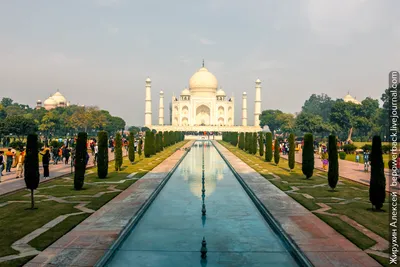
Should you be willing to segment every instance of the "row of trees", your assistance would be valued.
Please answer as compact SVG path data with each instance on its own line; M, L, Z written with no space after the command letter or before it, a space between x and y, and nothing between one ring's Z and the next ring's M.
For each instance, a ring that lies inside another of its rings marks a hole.
M19 139L33 132L39 132L47 137L58 136L66 136L69 132L71 135L80 131L90 133L97 132L102 130L107 131L110 135L125 128L126 123L122 118L113 116L107 110L101 110L96 107L86 107L74 105L47 110L43 108L39 109L33 109L26 105L15 103L9 98L3 98L0 103L0 137L12 134Z
M383 103L382 107L379 106L379 100L367 97L359 105L351 102L345 102L341 99L334 100L326 94L317 95L315 94L311 95L309 99L305 101L301 111L295 115L277 110L264 110L260 116L260 126L268 125L271 131L276 134L288 135L292 132L301 137L305 133L311 133L318 139L327 137L331 134L338 136L340 140L366 141L370 141L374 135L378 135L382 137L389 137L388 128L389 119L388 119L390 103L389 88L382 94L381 99Z
M265 146L265 162L271 162L274 158L275 165L279 164L280 152L278 139L275 139L274 147L272 147L272 132L266 133L264 138L264 133L260 132L257 137L257 133L242 133L238 134L226 133L223 138L225 142L229 142L233 145L236 141L231 139L238 135L238 147L250 154L256 154L258 142L259 157L263 157ZM381 209L385 200L386 192L386 179L384 173L384 169L382 145L380 136L374 136L372 142L372 146L370 159L371 163L371 173L369 193L369 197L372 204L377 210ZM334 191L337 185L339 177L339 167L338 156L337 137L334 135L329 135L328 142L328 157L329 161L328 178L329 187ZM314 162L314 136L310 133L304 134L304 143L302 151L302 172L308 180L313 176L315 160ZM288 139L289 146L288 165L291 172L295 167L295 135L291 132Z
M146 158L148 158L163 150L163 148L170 146L176 143L184 140L184 136L182 132L175 131L163 132L165 133L160 132L156 133L155 131L146 131L145 139L144 144L144 154Z

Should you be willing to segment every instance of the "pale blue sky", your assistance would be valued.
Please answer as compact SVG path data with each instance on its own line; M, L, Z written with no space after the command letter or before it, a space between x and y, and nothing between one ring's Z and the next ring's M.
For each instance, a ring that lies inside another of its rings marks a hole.
M144 121L144 104L145 80L148 75L152 79L153 123L158 121L158 97L160 89L164 89L167 108L173 93L178 94L186 86L191 75L200 67L203 57L207 68L217 77L220 84L229 95L233 93L236 99L235 122L239 125L241 117L241 95L244 90L248 93L249 123L253 123L254 81L259 77L262 81L262 109L278 109L293 113L300 110L303 103L313 93L326 93L334 98L342 97L350 90L351 94L361 100L368 96L378 99L388 84L389 70L400 69L400 25L399 20L400 0L251 0L247 1L229 0L178 1L90 0L24 0L0 0L0 97L7 96L18 102L33 106L38 98L43 100L58 89L73 103L98 106L124 118L128 124L142 125Z

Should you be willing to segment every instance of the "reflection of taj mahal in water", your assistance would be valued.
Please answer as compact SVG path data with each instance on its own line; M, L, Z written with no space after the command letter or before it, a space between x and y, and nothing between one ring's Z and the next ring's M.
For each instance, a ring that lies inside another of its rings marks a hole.
M201 199L202 189L202 161L201 163L203 146L204 146L205 182L205 193L206 197L210 196L214 191L216 187L216 184L218 181L223 179L223 174L225 166L224 161L220 157L218 153L207 153L212 145L210 142L196 142L192 147L190 153L194 153L194 157L190 157L191 162L187 160L182 162L181 169L181 174L188 183L190 189L193 195L194 195Z

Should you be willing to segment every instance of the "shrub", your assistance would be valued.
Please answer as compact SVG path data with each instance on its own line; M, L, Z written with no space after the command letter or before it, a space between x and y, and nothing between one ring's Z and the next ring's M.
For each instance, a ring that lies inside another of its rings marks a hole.
M24 180L27 188L31 190L31 209L34 209L34 190L38 187L40 179L39 166L39 158L38 136L35 134L29 134L27 138L27 143L25 160L24 169Z
M164 147L163 134L163 132L159 132L160 138L160 151L163 151Z
M122 166L123 161L122 150L122 138L120 133L118 132L117 131L115 138L115 171L120 171Z
M129 135L129 144L128 153L129 153L128 157L131 163L132 164L133 164L135 160L135 155L134 144L135 142L134 133L132 130Z
M382 150L384 154L388 154L390 152L391 148L391 146L389 145L382 145Z
M280 148L278 139L275 139L274 150L274 161L276 165L278 165L280 160Z
M151 151L152 147L151 149L152 144L151 135L152 133L149 131L147 131L145 136L144 149L144 154L146 158L149 158L151 155Z
M19 140L16 140L12 142L9 145L9 147L16 149L20 149L24 147L26 144L23 142Z
M250 133L247 133L246 131L245 136L245 146L244 150L248 152L249 151L250 143Z
M292 132L289 136L288 140L289 144L289 150L288 161L288 165L291 171L292 170L293 170L295 166L295 137L293 133Z
M259 154L262 158L264 154L264 137L263 132L260 132L259 135L258 143L259 147Z
M346 154L351 154L355 152L357 148L354 144L347 144L342 147L344 152L348 153Z
M138 144L138 152L139 158L140 158L142 154L142 150L143 142L142 138L140 138Z
M245 144L245 136L243 132L241 132L239 136L239 148L243 150L244 150Z
M257 134L255 131L252 136L252 153L254 156L257 152L257 147L258 139Z
M328 183L332 190L334 190L337 184L339 176L339 169L338 158L337 143L336 136L334 135L330 135L329 137L328 150L329 161L328 178Z
M160 148L161 143L160 142L160 135L157 133L155 136L155 152L157 153L161 151Z
M304 135L304 145L302 153L302 171L304 175L305 175L307 179L311 177L312 177L314 168L314 156L313 139L313 135L310 133Z
M97 169L98 177L101 178L106 178L108 174L108 160L109 162L108 155L108 133L105 131L100 131L98 134L98 148L97 165Z
M270 162L272 161L272 134L271 132L267 132L266 135L266 143L265 148L266 146L265 157L265 161Z
M370 144L365 144L360 148L364 151L368 151L366 150L371 151L372 147L372 145Z
M156 153L156 137L154 132L152 131L150 135L151 135L151 144L150 142L151 148L151 155L155 155Z
M347 154L343 151L342 150L339 154L339 158L343 160L345 160Z
M369 198L373 206L375 206L375 209L380 210L382 207L385 200L386 193L385 190L386 184L386 180L384 172L384 167L382 153L382 149L381 140L379 136L373 136L372 147L370 156L371 166L371 173L369 193Z
M75 165L74 182L74 186L75 190L81 190L83 186L87 159L86 161L87 153L87 133L85 132L80 132L78 135L76 147L75 158Z

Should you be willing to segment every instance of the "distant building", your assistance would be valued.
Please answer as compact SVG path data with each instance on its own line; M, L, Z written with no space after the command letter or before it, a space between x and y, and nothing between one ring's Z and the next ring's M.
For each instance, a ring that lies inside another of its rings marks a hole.
M70 101L69 103L66 98L57 90L57 91L55 94L51 95L42 103L42 101L41 100L37 100L36 107L36 109L39 109L43 107L47 110L50 110L59 107L66 107L70 105Z
M362 103L355 98L353 97L348 93L344 98L343 97L344 102L351 102L355 104L361 105Z

